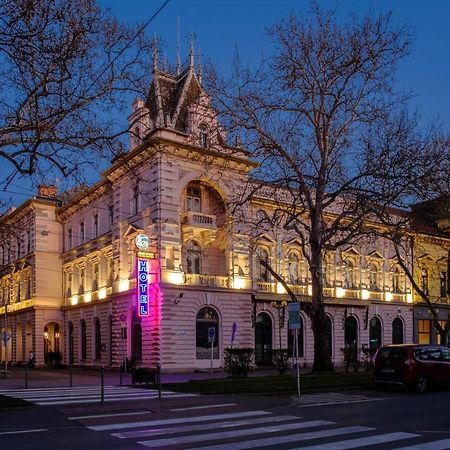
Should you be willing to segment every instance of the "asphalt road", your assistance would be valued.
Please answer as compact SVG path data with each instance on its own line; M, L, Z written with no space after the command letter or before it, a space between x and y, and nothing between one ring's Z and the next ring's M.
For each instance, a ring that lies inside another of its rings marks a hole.
M68 449L159 449L176 450L197 448L221 450L251 448L290 449L298 448L323 449L354 448L387 449L428 449L433 450L450 448L450 389L434 391L421 395L400 390L335 393L305 396L300 399L289 397L247 396L195 396L181 397L164 394L162 399L146 398L129 400L125 396L119 400L86 403L68 403L74 394L70 390L60 389L49 392L36 390L33 394L58 403L53 406L39 406L0 412L0 449L41 450Z

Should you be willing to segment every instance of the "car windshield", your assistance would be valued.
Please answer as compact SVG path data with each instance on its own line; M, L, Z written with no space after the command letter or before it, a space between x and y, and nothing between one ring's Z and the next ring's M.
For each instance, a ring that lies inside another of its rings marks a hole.
M392 347L384 347L379 350L378 355L378 359L395 359L400 360L405 358L406 354L406 352L404 348Z

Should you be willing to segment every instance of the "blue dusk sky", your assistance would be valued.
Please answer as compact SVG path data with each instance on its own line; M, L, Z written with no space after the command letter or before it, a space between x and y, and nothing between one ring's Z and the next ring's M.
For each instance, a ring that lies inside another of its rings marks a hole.
M265 28L285 17L291 12L308 12L311 4L309 0L170 0L163 10L149 25L145 31L148 36L157 35L162 39L164 55L170 63L175 64L177 49L177 18L180 18L181 51L182 61L187 58L190 33L194 32L196 52L200 52L205 60L211 60L224 75L229 70L236 48L238 48L242 61L251 65L257 63L263 55L270 54L270 43L265 33ZM340 0L316 0L321 7L336 8L339 17L345 18L352 14L362 15L372 12L392 10L394 24L412 27L415 37L410 57L399 68L397 79L399 89L414 92L412 106L422 112L423 123L439 122L445 130L450 130L450 90L448 86L450 71L450 0ZM110 8L120 18L129 23L146 22L164 2L164 0L99 0L101 5ZM23 187L29 183L17 180L6 192L0 192L0 201L12 200L17 206L33 193ZM93 173L87 178L93 182L99 179L99 175ZM2 179L6 168L2 162L0 172Z

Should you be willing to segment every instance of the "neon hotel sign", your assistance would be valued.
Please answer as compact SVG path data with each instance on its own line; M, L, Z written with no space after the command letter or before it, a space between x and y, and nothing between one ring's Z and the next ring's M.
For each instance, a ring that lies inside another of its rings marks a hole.
M151 271L152 261L155 257L154 253L146 251L149 246L148 238L145 234L140 234L136 237L135 244L138 249L137 258L137 270L138 280L137 284L138 306L138 316L149 316L150 297L149 286L151 280Z

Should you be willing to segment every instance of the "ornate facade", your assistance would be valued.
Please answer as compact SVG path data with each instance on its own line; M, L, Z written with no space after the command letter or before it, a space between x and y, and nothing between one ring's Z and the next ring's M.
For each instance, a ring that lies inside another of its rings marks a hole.
M253 239L231 219L228 202L241 188L256 165L243 149L229 147L210 113L208 97L204 94L191 56L190 65L175 75L154 68L154 78L147 101L135 100L130 118L132 133L130 151L120 156L92 188L60 197L49 189L3 217L4 228L0 258L2 263L0 325L10 337L0 356L16 363L24 361L32 350L39 366L49 362L49 354L59 352L64 364L119 367L126 357L144 366L160 363L164 371L184 371L209 368L211 364L211 328L213 336L212 357L214 367L222 367L225 347L254 347L256 365L264 365L270 362L271 349L292 347L284 301L290 300L284 290L259 262L266 259L284 278L304 305L311 300L310 276L299 243L294 236L280 230L265 231ZM325 266L327 329L333 361L337 366L343 363L343 348L350 346L359 351L394 342L410 342L417 336L413 324L413 297L409 284L397 264L389 243L380 239L375 243L360 244L327 255ZM313 360L313 342L310 320L302 310L299 352L302 364L309 366ZM260 188L245 212L257 221L273 209L273 192Z

